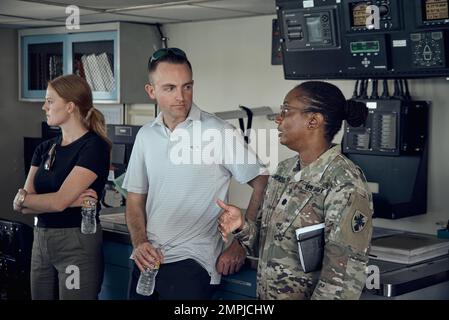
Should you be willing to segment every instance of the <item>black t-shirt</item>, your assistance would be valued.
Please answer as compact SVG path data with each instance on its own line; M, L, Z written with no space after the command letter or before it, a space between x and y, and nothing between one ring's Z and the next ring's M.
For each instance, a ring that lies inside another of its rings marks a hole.
M34 187L37 194L53 193L58 191L67 177L75 166L78 166L86 168L97 174L97 179L88 187L95 190L100 200L109 173L110 157L109 147L106 141L93 132L89 132L67 146L60 146L61 136L45 141L38 146L35 151L30 165L38 167L34 181ZM81 223L81 207L70 208L70 207L61 212L43 213L38 215L38 227L61 228L79 227ZM48 157L48 153L54 142L56 145L54 160L50 170L45 170L44 165ZM97 203L97 220L101 204Z

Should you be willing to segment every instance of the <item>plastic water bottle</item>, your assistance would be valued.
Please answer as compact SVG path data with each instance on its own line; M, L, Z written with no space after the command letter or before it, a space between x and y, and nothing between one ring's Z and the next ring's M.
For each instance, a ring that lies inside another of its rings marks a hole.
M81 209L82 218L81 227L81 232L84 234L92 234L96 233L97 226L96 219L96 201L92 200L84 200Z
M156 264L156 265L146 269L141 274L139 278L136 290L137 293L144 296L150 296L153 294L155 286L156 276L158 272L159 268L159 263Z

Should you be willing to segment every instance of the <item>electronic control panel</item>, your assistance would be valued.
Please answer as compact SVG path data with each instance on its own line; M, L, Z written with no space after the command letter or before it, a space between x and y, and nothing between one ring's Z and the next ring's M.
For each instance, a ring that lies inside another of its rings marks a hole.
M449 25L449 2L445 0L415 0L416 2L415 6L416 14L415 14L417 26L421 28L432 27L440 27Z
M384 0L370 1L350 0L343 9L346 29L349 32L362 32L376 29L384 31L397 30L401 28L400 11L399 2L395 1ZM378 14L378 20L374 20L375 14Z
M359 127L344 126L343 147L344 154L359 167L362 169L373 195L374 216L383 218L396 219L426 213L427 207L427 186L429 113L430 103L425 101L415 101L404 96L400 97L388 97L361 99L355 98L368 106L369 113L366 123Z
M339 46L337 37L339 31L335 29L336 21L335 13L336 7L322 7L320 11L311 11L307 9L300 9L286 10L283 22L283 29L285 30L286 40L286 50L308 50L311 48L318 48L322 49L331 48L335 48Z
M449 13L449 0L319 0L276 0L281 37L284 72L286 79L320 79L405 78L444 77L449 75Z
M429 106L427 102L423 101L406 101L402 99L390 99L368 100L357 99L366 104L369 110L365 126L355 127L345 126L344 130L343 149L345 153L351 153L373 155L395 156L421 154L423 153L428 131L428 112Z
M444 68L446 59L445 41L445 34L441 31L430 31L432 32L414 33L410 34L410 43L412 50L412 63L414 68Z

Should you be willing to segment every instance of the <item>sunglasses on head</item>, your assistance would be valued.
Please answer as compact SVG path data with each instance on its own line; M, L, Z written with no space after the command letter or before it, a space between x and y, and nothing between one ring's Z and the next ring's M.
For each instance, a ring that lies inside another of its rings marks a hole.
M54 143L50 149L47 156L47 160L45 161L44 168L47 171L49 171L51 168L55 160L56 150L56 143Z
M162 48L154 52L150 59L149 64L150 65L155 62L166 56L170 53L180 57L187 58L186 53L182 50L178 48Z

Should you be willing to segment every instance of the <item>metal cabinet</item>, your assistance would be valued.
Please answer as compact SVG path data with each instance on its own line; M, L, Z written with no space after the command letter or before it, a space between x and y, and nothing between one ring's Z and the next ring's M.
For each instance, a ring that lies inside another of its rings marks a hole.
M147 64L149 56L162 45L157 32L153 26L118 22L112 23L89 25L82 25L80 30L75 33L70 32L63 27L59 27L19 30L19 100L26 101L44 101L47 82L63 74L76 74L85 78L93 90L94 103L145 103L149 101L142 87L147 81Z
M28 300L31 298L30 283L30 275L31 255L33 239L33 229L29 226L19 222L0 219L0 300Z

